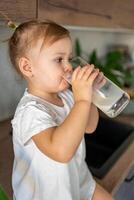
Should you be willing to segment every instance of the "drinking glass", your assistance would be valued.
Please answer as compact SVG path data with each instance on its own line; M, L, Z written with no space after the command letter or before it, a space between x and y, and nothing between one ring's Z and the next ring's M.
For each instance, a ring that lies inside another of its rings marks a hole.
M129 102L130 98L129 95L114 83L106 77L104 75L105 81L105 82L100 88L96 89L95 90L94 88L92 101L94 105L95 105L103 112L109 117L113 118L120 114L122 112ZM82 67L88 64L87 61L80 57L74 57L70 62L73 68L80 66ZM70 83L71 85L71 74L68 74L68 73L64 75L64 79Z

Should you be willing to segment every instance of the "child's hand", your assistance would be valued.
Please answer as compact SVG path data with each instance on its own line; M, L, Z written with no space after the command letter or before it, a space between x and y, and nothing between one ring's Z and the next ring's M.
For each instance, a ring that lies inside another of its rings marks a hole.
M103 72L99 72L99 73L95 80L93 84L93 89L98 89L102 87L106 82L106 80L104 76Z
M72 88L74 96L75 103L77 101L87 101L91 103L92 99L92 96L93 84L99 73L99 70L94 68L94 65L87 65L83 67L77 67L74 71L72 75Z

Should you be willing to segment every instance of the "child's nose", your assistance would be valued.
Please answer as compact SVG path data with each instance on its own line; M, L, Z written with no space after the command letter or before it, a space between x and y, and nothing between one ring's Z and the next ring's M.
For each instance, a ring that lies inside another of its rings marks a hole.
M64 67L64 71L67 72L72 72L73 71L72 66L69 62L65 64Z

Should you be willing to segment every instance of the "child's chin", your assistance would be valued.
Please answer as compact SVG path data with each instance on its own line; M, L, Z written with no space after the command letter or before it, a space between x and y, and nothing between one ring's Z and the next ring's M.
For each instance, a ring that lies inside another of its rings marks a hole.
M69 84L70 85L67 81L63 79L62 83L62 87L67 88L69 88Z
M69 88L69 84L67 85L62 89L65 90Z
M69 88L70 85L66 82L64 85L63 83L61 88L60 86L60 90L63 91Z

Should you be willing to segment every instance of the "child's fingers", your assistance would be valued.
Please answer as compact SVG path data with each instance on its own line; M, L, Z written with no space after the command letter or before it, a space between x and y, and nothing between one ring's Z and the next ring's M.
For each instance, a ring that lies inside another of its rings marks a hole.
M91 74L90 74L88 78L88 82L90 82L90 84L93 84L94 80L95 80L99 73L99 69L94 69Z
M93 85L94 88L97 89L101 88L106 82L106 80L103 73L101 71L98 76L96 78Z
M95 69L94 70L94 65L92 64L90 65L88 65L88 67L85 73L84 74L83 78L84 80L88 80L88 79L91 74Z
M104 84L105 86L106 80L104 77L103 80L98 84L99 86L97 87L101 88Z
M74 81L77 77L79 70L80 72L81 67L79 65L73 72L72 77L72 81Z
M79 80L83 78L84 76L85 74L86 76L87 71L89 68L89 66L87 65L83 67L82 67L78 74L77 75L77 79L79 79Z
M90 73L91 73L94 67L94 66L87 65L81 68L80 66L75 69L73 73L73 79L72 80L76 79L80 80L81 79L85 76L86 77L87 76L88 78L89 74Z
M97 77L95 81L97 84L98 84L103 81L104 77L104 76L103 72L100 72Z

